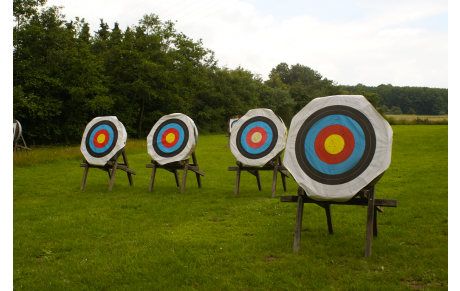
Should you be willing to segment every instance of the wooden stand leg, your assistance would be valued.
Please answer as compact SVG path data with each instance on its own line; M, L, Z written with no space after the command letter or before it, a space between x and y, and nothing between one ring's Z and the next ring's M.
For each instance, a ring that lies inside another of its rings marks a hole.
M331 204L325 203L324 206L326 213L327 218L327 222L329 233L330 234L332 235L333 233L333 227L331 213Z
M287 190L286 178L285 175L281 174L281 177L284 191L286 192ZM281 159L281 156L278 157L279 161L279 165L281 166L284 166Z
M27 146L25 141L22 135L21 134L21 138L23 142L24 146L26 150L27 155L29 156L29 150L27 150Z
M274 166L273 178L272 191L271 198L273 198L275 197L276 189L277 178L278 166L278 158L276 161L275 159Z
M302 195L298 195L297 206L296 220L295 229L295 234L293 252L298 252L300 248L301 231L302 227L303 209L304 204L302 199Z
M183 176L181 189L180 192L184 192L185 188L186 181L188 169L189 161L189 159L187 159L186 163L185 163Z
M13 153L16 153L17 151L17 142L19 141L16 141L14 145Z
M152 161L153 166L152 171L150 183L149 188L149 192L151 192L153 188L155 178L156 170L156 166L155 162Z
M115 176L118 163L118 158L114 161L112 170L111 175L110 183L108 189L108 190L112 190L114 183Z
M377 213L378 213L377 211L377 207L375 207L374 210L374 218L373 222L374 220L373 227L373 236L376 237L378 236L378 228Z
M174 170L175 179L177 187L178 187L180 186L179 173L177 169Z
M238 166L236 176L235 191L235 195L234 193L235 198L237 196L239 191L240 178L241 172L241 168L239 164Z
M230 143L230 139L231 133L228 134L228 139L227 146L225 147L229 147Z
M87 175L89 170L89 166L87 163L84 170L84 172L81 186L81 190L83 190L85 186Z
M368 205L367 218L366 237L365 252L365 256L366 258L371 256L372 252L372 246L373 230L374 226L375 200L374 198L375 194L375 190L373 186L369 191L368 198Z
M129 168L129 164L125 153L125 151L123 148L122 154L124 161L125 165ZM127 172L128 179L131 186L133 185L133 181L131 173Z
M196 173L195 173L199 189L200 188L202 187L201 181L201 177L200 174ZM198 165L196 157L195 152L192 153L192 158L194 165L198 167Z
M258 183L258 188L260 192L262 189L261 181L260 178L260 174L258 170L255 170L257 183Z

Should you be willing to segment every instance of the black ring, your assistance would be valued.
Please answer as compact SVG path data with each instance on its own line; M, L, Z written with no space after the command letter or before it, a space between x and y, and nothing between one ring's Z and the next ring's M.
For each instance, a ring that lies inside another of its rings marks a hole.
M306 119L298 131L295 143L295 150L297 162L301 168L309 177L318 182L328 185L337 185L346 183L356 178L364 172L372 161L375 153L376 145L376 136L373 126L365 115L352 107L339 105L334 105L323 108L315 112ZM358 163L351 169L343 173L336 175L330 175L322 173L315 169L309 162L305 153L304 146L306 137L311 127L319 120L327 116L337 114L347 116L357 122L363 131L365 138L365 148L362 156Z
M111 152L116 145L117 144L118 136L118 130L114 123L110 121L106 120L105 120L98 122L94 125L91 127L86 136L86 141L85 143L87 152L92 156L98 158L104 157L105 156ZM89 143L90 143L90 138L93 131L100 125L108 125L113 131L114 135L112 145L105 151L101 153L97 153L92 150Z
M183 121L173 118L175 119L170 119L165 121L158 126L153 136L152 145L154 149L157 154L163 157L172 157L177 155L182 152L182 151L186 146L189 140L189 131L187 126ZM175 123L179 124L182 128L184 132L184 140L181 146L176 150L170 153L166 153L161 150L158 146L156 141L159 134L162 128L171 123Z
M277 143L278 137L278 131L276 126L274 122L270 119L266 117L261 116L257 116L249 119L239 128L236 139L236 144L239 152L245 157L249 159L258 159L263 157L269 154L275 147ZM271 128L273 135L272 141L268 148L264 151L258 154L252 154L246 151L243 147L241 143L241 137L244 130L249 124L259 121L266 123Z

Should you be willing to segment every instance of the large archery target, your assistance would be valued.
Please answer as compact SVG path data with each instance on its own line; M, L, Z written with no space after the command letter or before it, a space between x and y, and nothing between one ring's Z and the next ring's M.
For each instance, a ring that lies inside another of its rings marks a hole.
M126 145L127 135L125 128L121 122L114 116L107 116L105 117L98 117L93 119L86 127L82 139L81 146L81 150L88 163L95 165L104 165L121 151L124 147Z
M147 138L147 148L150 156L161 165L177 161L181 161L189 158L196 146L198 139L198 131L192 119L185 115L180 113L175 113L161 117L153 127Z
M318 200L326 200L345 201L351 198L361 189L386 170L389 166L391 159L392 141L393 131L388 123L362 95L340 95L314 99L293 118L287 142L284 160L285 166L293 175L296 180L311 198Z
M270 109L253 109L249 111L235 123L232 129L232 133L230 139L230 148L236 159L245 165L261 167L278 155L284 148L286 144L287 129L282 120Z

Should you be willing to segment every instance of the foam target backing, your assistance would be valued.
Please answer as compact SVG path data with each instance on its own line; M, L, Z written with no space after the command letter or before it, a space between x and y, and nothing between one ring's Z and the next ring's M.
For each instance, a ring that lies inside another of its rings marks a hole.
M239 119L240 118L230 118L228 126L229 128L229 132L233 131L232 130L232 128L234 125Z
M169 163L188 159L196 147L198 140L198 131L194 122L190 117L181 113L175 113L166 115L159 119L152 128L147 138L147 150L152 159L162 165Z
M254 109L250 110L233 125L232 132L230 139L230 148L236 159L244 165L249 166L261 167L274 158L284 150L286 143L287 130L285 125L281 118L275 114L271 109Z
M104 165L122 151L126 144L127 134L125 127L115 116L105 116L103 117L97 117L87 124L81 142L81 151L89 164L96 165Z
M284 164L297 182L312 199L323 201L331 200L336 201L347 201L389 167L391 158L393 132L390 125L362 95L338 95L314 99L295 115L292 120L286 146L284 158Z

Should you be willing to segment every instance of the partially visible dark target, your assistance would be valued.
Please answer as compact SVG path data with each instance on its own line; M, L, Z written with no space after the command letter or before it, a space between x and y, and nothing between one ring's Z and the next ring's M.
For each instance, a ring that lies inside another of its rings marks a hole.
M367 169L374 156L376 145L376 137L374 129L372 125L366 117L362 113L355 109L347 106L336 105L324 108L319 110L314 113L303 123L298 132L295 144L296 155L299 165L308 176L320 183L331 185L336 185L348 182L356 178Z
M153 134L152 145L154 149L157 154L163 157L172 157L176 156L182 152L186 146L189 139L189 131L186 124L182 121L178 119L174 118L165 121L158 126Z
M244 157L251 159L258 159L265 156L273 150L276 144L278 137L278 131L273 121L266 117L258 116L249 119L239 129L236 139L236 144L239 151Z
M98 158L103 157L109 154L113 150L117 143L118 139L118 131L116 125L111 121L107 120L103 120L93 125L89 130L87 134L86 143L86 148L88 153L92 156Z

